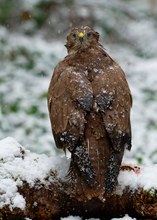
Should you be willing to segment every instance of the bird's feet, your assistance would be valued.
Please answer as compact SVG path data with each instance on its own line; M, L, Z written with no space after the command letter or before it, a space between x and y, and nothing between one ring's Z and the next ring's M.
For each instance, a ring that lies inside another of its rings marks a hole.
M121 170L124 170L122 171L126 170L131 171L131 170L135 172L136 174L140 174L141 172L141 171L140 167L130 164L122 164L121 166Z

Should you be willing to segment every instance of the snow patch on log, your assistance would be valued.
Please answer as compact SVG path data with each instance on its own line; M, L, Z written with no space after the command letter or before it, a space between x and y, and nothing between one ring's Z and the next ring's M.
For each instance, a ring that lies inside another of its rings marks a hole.
M154 189L156 190L157 188L157 165L150 165L150 166L140 167L140 173L138 174L133 171L134 170L128 171L124 171L120 172L118 179L119 185L117 190L119 193L122 189L121 194L123 190L124 189L128 186L129 188L133 190L137 190L138 188L142 188L147 191L151 189L151 190Z
M82 218L78 216L70 216L66 217L60 219L62 220L81 220Z
M134 218L128 217L130 216L126 214L124 217L120 218L113 218L110 220L136 220L136 218ZM66 217L60 219L62 220L82 220L82 218L77 216L70 216ZM89 218L91 219L86 219L89 220L101 220L98 218Z
M110 220L136 220L136 218L134 218L128 217L130 216L126 214L124 217L120 218L114 218Z
M44 184L48 184L55 180L56 178L60 179L64 178L67 173L69 165L69 161L65 158L53 157L49 157L43 154L39 155L31 152L27 150L22 146L13 138L9 137L1 140L0 143L0 208L5 206L9 206L10 210L17 207L24 210L26 204L25 199L18 191L18 187L22 186L23 182L27 182L31 188L37 183L37 181Z

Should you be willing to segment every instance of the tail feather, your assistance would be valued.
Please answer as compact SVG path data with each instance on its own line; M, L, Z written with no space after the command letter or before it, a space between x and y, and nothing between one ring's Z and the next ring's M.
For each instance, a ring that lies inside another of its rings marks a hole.
M117 184L118 180L117 180L120 169L122 157L123 157L123 152L118 152L120 153L113 151L115 150L112 150L110 156L108 163L108 165L107 169L105 173L105 192L108 193L112 193L115 188Z
M90 185L93 184L95 180L96 174L93 168L87 152L85 147L81 145L80 145L76 146L76 147L72 153L71 163L73 163L73 165L69 167L73 167L73 166L77 167L81 176L83 177L84 181Z

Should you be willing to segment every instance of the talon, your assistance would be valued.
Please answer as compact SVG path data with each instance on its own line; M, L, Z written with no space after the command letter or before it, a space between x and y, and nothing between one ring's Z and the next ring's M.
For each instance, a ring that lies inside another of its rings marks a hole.
M126 170L130 171L133 170L136 174L140 174L141 172L141 168L137 166L135 166L131 164L122 164L121 166L121 170L124 170L122 171Z

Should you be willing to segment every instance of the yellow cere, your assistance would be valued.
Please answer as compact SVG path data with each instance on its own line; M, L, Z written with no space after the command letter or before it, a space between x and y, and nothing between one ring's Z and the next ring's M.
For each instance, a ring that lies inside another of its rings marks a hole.
M84 37L84 35L81 31L78 35L79 39L80 38Z

